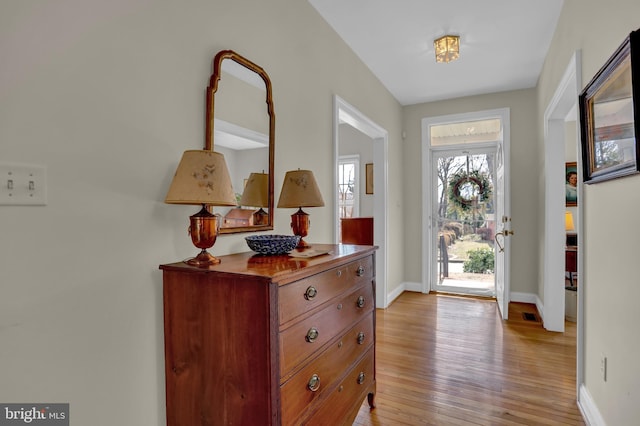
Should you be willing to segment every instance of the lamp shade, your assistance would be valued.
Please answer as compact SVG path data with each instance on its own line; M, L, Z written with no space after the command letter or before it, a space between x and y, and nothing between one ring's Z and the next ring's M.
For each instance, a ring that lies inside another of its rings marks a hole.
M566 211L565 216L565 227L566 231L571 231L575 230L575 224L574 226L573 216L571 212L570 211Z
M320 207L324 206L324 202L316 181L312 172L308 170L295 170L293 171L288 171L285 176L277 207L280 208Z
M183 154L166 197L164 203L177 204L231 206L237 205L229 174L223 154L207 150L188 150Z
M260 207L269 207L269 175L265 173L251 173L248 179L243 192L239 204L243 206Z

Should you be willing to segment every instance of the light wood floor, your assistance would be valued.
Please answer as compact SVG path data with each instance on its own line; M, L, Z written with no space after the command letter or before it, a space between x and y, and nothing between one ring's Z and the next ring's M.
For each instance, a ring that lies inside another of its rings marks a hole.
M585 425L576 404L575 358L576 354L576 328L574 323L566 323L566 333L545 332L540 321L525 321L522 312L537 313L534 305L511 303L508 322L500 319L494 300L405 292L387 309L377 311L377 325L376 378L377 382L376 407L372 412L365 401L353 425L375 425Z

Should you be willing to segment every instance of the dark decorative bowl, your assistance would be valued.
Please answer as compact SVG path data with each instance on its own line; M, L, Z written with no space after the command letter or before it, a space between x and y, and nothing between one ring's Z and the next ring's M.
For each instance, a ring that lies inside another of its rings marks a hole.
M264 255L276 255L288 253L296 247L300 240L301 236L291 235L259 235L255 236L244 237L250 249L257 253Z

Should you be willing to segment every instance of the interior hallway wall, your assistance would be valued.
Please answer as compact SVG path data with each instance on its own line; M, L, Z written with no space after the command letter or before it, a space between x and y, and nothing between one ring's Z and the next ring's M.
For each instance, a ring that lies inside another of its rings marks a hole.
M404 107L404 126L406 133L404 156L404 180L406 207L404 211L404 233L406 244L405 266L407 281L422 282L422 268L428 267L428 262L424 262L421 241L416 230L427 231L422 229L422 215L429 213L422 211L422 196L428 195L428 189L422 187L422 139L421 120L426 117L432 117L510 107L511 131L511 188L512 228L516 233L512 240L512 264L511 291L537 294L538 271L538 264L530 255L536 250L536 242L539 231L535 214L536 195L539 191L537 177L540 171L530 159L536 155L536 146L538 135L535 117L536 111L535 89L528 89L440 101Z
M197 253L187 234L188 218L198 206L165 205L163 201L182 151L203 147L205 91L212 69L212 59L219 50L232 49L263 67L272 79L276 121L275 185L277 198L286 170L312 168L325 198L333 191L333 95L337 94L389 131L390 291L402 281L402 218L401 109L397 102L306 1L272 0L188 0L181 2L169 0L26 0L0 2L0 161L46 165L48 173L48 204L43 207L0 207L0 402L69 402L73 425L164 425L165 409L161 263L180 261ZM329 202L325 208L311 208L313 223L308 240L315 242L333 242L334 209ZM211 251L216 255L248 250L243 235L221 236ZM276 209L274 233L289 233L291 209Z
M584 208L583 225L584 273L579 282L584 299L585 386L606 425L634 424L640 416L640 389L640 366L636 361L636 355L640 350L640 341L635 325L637 302L640 298L637 274L637 244L640 239L640 232L635 224L640 206L640 176L633 176L592 185L585 185L581 202ZM630 32L640 27L640 3L634 0L614 0L606 3L596 0L565 0L563 10L538 85L538 116L542 117L574 52L580 49L582 60L582 81L585 86L614 52ZM603 355L607 357L607 381L603 380L600 370L600 360ZM544 217L544 205L541 197L536 212ZM544 145L540 142L538 158L541 169ZM540 119L539 127L541 133L543 124Z

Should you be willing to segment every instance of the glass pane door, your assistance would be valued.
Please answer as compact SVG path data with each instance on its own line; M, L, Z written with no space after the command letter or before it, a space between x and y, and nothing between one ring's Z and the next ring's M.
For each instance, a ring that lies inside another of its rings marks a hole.
M435 256L432 271L436 271L434 288L439 291L495 297L495 260L494 239L496 224L494 206L495 182L495 148L433 153L433 169L436 176L437 187L432 188L432 195L435 199L433 204L435 211L433 215L435 228L432 252Z

